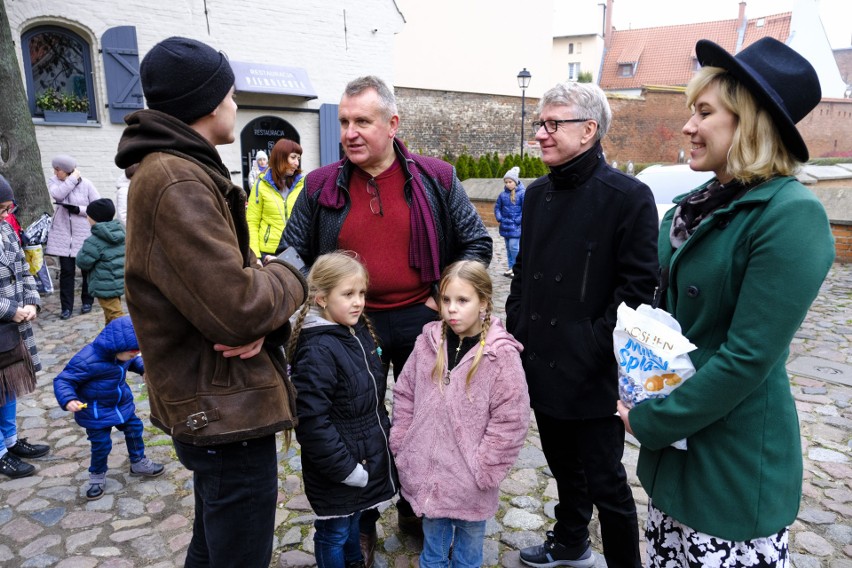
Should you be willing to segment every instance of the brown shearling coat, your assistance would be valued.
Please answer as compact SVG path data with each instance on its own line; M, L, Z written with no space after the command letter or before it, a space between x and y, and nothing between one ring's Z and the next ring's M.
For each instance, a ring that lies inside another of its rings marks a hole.
M277 260L261 269L248 246L244 191L233 184L214 147L184 123L157 111L143 110L130 116L115 159L120 168L141 161L129 191L126 266L126 298L145 362L152 422L181 442L203 446L256 438L295 426L295 392L288 379L281 346L289 333L288 319L304 300L307 292L304 280L299 271ZM259 355L245 359L237 357L226 358L213 348L215 343L239 347L266 336L266 341Z

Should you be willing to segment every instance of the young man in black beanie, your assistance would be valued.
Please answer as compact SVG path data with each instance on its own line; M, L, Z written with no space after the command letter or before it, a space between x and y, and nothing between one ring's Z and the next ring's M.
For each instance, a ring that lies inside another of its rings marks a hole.
M90 294L97 299L104 313L105 324L124 315L121 303L121 297L124 293L125 235L124 227L119 220L114 219L116 208L110 199L103 198L90 202L86 209L87 219L91 226L91 234L83 243L76 257L76 264L88 274L88 289Z
M151 422L171 435L179 460L194 473L195 520L185 566L267 568L271 558L277 490L276 432L293 428L295 399L280 348L288 337L288 319L306 298L306 283L297 268L277 259L262 267L250 250L244 191L233 183L214 146L233 142L237 107L233 97L234 75L224 54L196 40L172 36L154 46L143 59L139 73L148 108L129 115L115 161L121 169L139 162L127 208L133 212L127 228L126 283L127 303L145 359L151 406Z

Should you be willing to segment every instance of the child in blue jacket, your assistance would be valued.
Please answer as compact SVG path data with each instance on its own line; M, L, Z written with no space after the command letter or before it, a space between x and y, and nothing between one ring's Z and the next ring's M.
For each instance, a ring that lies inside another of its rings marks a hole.
M503 276L514 277L513 269L519 249L521 234L521 225L525 188L519 177L520 167L514 166L504 175L504 191L500 193L495 203L494 213L499 226L499 234L504 237L507 253L508 269Z
M143 428L142 422L136 415L132 391L126 381L126 372L130 370L144 375L144 367L134 329L129 316L124 316L110 322L93 341L76 354L54 380L54 392L60 407L73 413L77 423L85 428L92 447L89 486L86 493L87 500L95 500L103 497L107 468L107 459L112 447L111 436L112 426L123 432L130 457L130 475L152 477L162 474L164 469L163 465L153 462L144 455Z

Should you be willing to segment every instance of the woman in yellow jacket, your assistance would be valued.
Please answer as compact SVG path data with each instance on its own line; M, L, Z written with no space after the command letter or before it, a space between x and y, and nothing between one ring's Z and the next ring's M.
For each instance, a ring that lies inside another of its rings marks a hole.
M304 179L300 165L302 149L299 144L283 137L276 142L270 154L269 165L265 173L258 178L251 190L246 213L250 236L250 248L261 261L268 255L274 255L297 197L304 185Z

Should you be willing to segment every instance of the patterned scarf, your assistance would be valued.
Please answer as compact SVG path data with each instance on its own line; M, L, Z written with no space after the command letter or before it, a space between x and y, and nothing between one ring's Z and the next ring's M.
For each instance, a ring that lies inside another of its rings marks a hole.
M753 183L748 185L736 179L727 184L721 183L715 178L708 186L687 196L678 205L672 220L670 235L670 240L673 247L677 249L693 234L702 221L710 217L712 213L738 199L757 184Z

